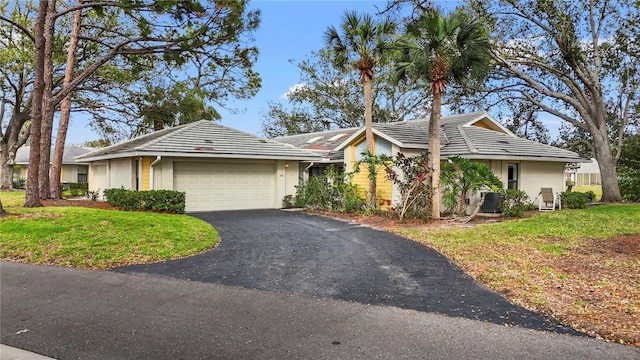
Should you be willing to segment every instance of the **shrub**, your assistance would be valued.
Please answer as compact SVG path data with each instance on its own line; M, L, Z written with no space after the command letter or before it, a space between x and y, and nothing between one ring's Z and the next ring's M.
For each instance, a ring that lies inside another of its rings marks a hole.
M290 209L295 207L294 203L294 199L293 195L288 194L290 195L285 195L282 201L282 208L286 209Z
M628 169L620 172L619 185L621 193L623 200L633 202L640 202L640 170L636 169Z
M503 216L510 217L520 217L524 215L526 211L532 208L532 205L528 196L524 191L516 189L503 189L499 191L500 195L499 205L498 206Z
M164 211L172 213L184 213L186 200L184 192L168 190L157 190L141 191L127 190L122 188L105 189L104 194L108 203L120 209L131 211L141 210Z
M365 204L365 200L359 188L355 185L351 184L351 176L336 172L332 164L325 169L324 176L313 176L304 184L297 186L297 190L295 198L293 202L296 207L301 207L320 210L350 212L357 211L363 208Z
M65 191L65 190L70 192L69 193L73 196L83 196L87 194L88 190L88 183L84 182L67 182L62 184L62 190Z
M87 191L86 197L91 201L96 201L100 196L100 189L98 189L94 191Z
M393 205L392 210L402 222L405 218L420 219L429 219L431 214L431 193L430 180L432 172L428 165L427 154L409 157L399 152L396 156L384 162L386 168L387 176L399 189L400 197L400 202Z
M467 197L483 189L490 190L497 190L502 188L503 184L486 164L459 157L452 157L446 162L442 164L441 182L443 193L443 203L449 212L453 212L458 215L465 215L467 207L465 201Z
M566 191L560 194L562 205L563 207L571 209L581 209L586 208L587 201L588 195L587 193Z
M14 179L12 183L12 187L15 189L25 189L26 181L26 179L24 178L17 178L19 179Z

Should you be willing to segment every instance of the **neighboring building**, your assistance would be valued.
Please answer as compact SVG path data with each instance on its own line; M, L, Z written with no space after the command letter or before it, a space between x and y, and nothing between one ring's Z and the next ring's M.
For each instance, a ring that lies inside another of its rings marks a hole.
M62 162L61 175L61 183L74 182L88 182L88 162L76 162L74 158L90 151L89 149L72 145L67 145L64 149ZM14 179L26 178L30 167L29 164L29 158L30 146L25 146L18 149L16 154L14 172ZM53 158L54 150L54 145L51 148L51 159Z
M332 163L350 172L365 149L364 128L355 128L283 137L268 140L205 120L159 131L128 141L79 156L76 160L89 163L89 189L94 191L121 187L140 190L161 189L184 191L186 195L186 211L280 208L285 195L294 195L298 184L313 175L321 175L325 167ZM534 200L542 187L550 187L557 191L563 190L565 164L589 161L572 152L519 138L485 113L473 113L442 118L442 161L455 155L486 163L504 183L506 187L524 190ZM419 120L384 124L374 124L374 154L394 155L401 152L409 156L427 152L428 120ZM398 189L381 173L377 183L383 199L398 201ZM364 189L368 188L367 171L362 171L352 179ZM470 202L471 207L478 198L477 194Z
M590 163L582 163L572 164L573 166L568 167L565 174L567 180L573 181L575 186L597 186L601 185L601 176L598 162L593 157Z

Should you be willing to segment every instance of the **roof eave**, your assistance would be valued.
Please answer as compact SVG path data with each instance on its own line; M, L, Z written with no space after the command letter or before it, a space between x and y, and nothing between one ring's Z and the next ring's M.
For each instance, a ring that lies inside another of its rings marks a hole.
M495 119L489 114L486 112L484 112L480 114L475 119L468 122L463 125L463 127L467 127L471 126L475 123L485 118L489 120L499 128L504 131L504 133L513 137L517 137L517 135L515 134L510 130Z
M361 136L366 129L364 127L357 131L348 138L343 142L333 149L333 151L342 151L348 146L356 139ZM374 127L372 130L373 134L378 136L400 147L403 147L403 144L396 139L390 136L379 130Z
M128 152L111 154L107 154L80 159L85 162L87 162L124 158L128 158L142 156L154 156L177 157L210 158L222 158L245 159L274 160L287 160L310 161L320 161L323 156L310 154L308 155L291 155L247 154L206 153L169 152L151 152L137 151L133 152Z
M457 156L470 159L502 160L533 161L556 162L568 163L583 162L590 162L590 159L580 158L563 157L541 156L526 156L510 155L512 156L504 155L490 155L478 153L472 154L468 153L466 154L454 154L448 155L444 154L440 157L447 158Z

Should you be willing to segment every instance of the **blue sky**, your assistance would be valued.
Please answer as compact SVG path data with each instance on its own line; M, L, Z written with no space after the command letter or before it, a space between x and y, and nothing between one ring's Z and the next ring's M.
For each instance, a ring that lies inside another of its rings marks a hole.
M300 74L296 66L288 61L292 59L297 62L304 59L313 51L321 49L324 45L323 34L329 25L339 25L341 17L345 10L355 10L377 13L376 6L382 10L388 2L386 0L378 1L363 0L355 1L292 1L254 0L251 4L262 11L262 20L260 28L255 35L256 43L260 51L260 56L255 69L260 73L263 81L261 90L254 99L234 102L235 107L246 109L246 112L237 115L223 111L222 124L234 128L251 133L261 135L262 114L267 110L269 101L284 101L282 98L289 88L299 83Z

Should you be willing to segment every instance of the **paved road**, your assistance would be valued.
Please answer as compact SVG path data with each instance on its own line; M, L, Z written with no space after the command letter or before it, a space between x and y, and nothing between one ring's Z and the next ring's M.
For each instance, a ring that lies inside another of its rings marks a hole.
M640 359L640 350L581 336L572 336L500 325L390 307L382 307L301 295L248 289L217 284L99 271L0 262L0 343L61 359L386 359ZM0 346L2 360L18 360Z
M153 264L132 266L116 269L121 272L154 275L272 291L288 292L334 299L354 301L365 304L391 306L532 329L574 334L579 333L547 317L512 304L496 293L479 284L440 254L415 242L381 231L320 216L275 210L199 213L194 215L212 224L220 233L221 243L215 250L189 258Z

